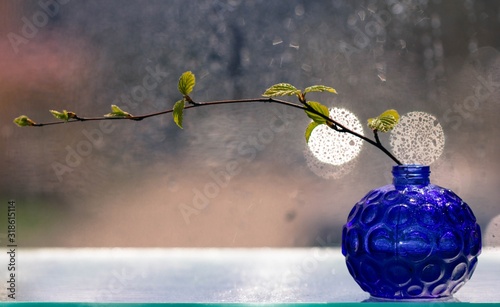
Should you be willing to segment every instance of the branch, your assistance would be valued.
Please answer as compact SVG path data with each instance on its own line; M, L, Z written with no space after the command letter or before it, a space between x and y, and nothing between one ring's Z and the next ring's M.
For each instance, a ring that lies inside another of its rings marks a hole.
M260 102L269 103L274 103L312 112L325 119L328 126L338 132L351 134L359 138L380 149L396 163L399 165L403 164L389 152L381 143L378 136L377 130L374 130L375 141L348 128L337 121L315 110L306 101L299 100L303 105L296 104L291 102L274 98L254 98L250 99L223 100L206 102L197 102L190 100L191 105L185 106L185 109L191 109L199 107L228 104ZM144 119L170 113L172 113L174 109L169 109L163 111L146 114L135 116L111 117L104 116L100 117L82 117L75 115L67 121L58 121L42 123L35 123L30 126L39 127L69 123L89 121L114 120L129 120L140 121Z
M111 113L100 117L81 117L73 112L63 110L62 112L51 110L50 111L59 121L40 123L36 123L24 115L18 117L13 121L19 126L33 126L37 127L87 121L114 120L130 120L139 121L151 117L159 116L164 114L173 113L175 123L182 128L183 110L200 107L226 104L260 102L281 104L287 106L299 109L304 110L308 117L312 119L314 123L306 129L306 141L315 127L320 124L325 124L332 129L341 133L348 133L357 137L380 149L395 162L399 165L402 163L392 155L381 143L377 133L379 129L384 132L391 130L397 123L400 118L396 110L388 110L376 118L368 120L368 125L374 132L375 141L352 130L330 117L328 108L320 103L306 100L305 95L310 92L328 92L336 94L336 90L330 87L322 85L314 85L307 88L303 91L299 90L291 84L285 83L276 84L267 89L263 95L265 98L242 99L213 101L207 102L195 102L189 95L192 91L196 83L195 76L192 72L188 71L183 73L179 79L178 88L179 92L183 95L183 99L175 103L172 109L146 114L135 116L121 109L115 105L111 105ZM297 96L300 104L293 103L275 98L283 96Z
M169 109L167 110L141 115L136 116L110 117L105 116L97 117L81 117L76 115L67 121L58 121L42 123L35 123L30 126L38 127L61 124L78 122L89 121L112 120L131 120L140 121L144 119L170 113L172 113L174 109ZM258 102L273 103L280 104L304 110L307 108L297 104L282 100L273 98L255 98L253 99L222 100L218 101L202 102L197 102L191 101L192 105L188 105L183 109L190 109L199 107L208 106L227 104L243 103Z

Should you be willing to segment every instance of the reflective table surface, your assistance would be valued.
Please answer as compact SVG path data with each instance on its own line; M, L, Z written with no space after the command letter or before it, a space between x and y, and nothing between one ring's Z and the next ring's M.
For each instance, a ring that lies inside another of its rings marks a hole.
M81 302L94 304L107 302L114 303L252 303L266 304L279 303L348 304L372 301L367 293L363 292L348 273L340 248L319 248L277 249L273 248L239 249L211 248L205 249L150 249L86 248L82 249L18 249L16 256L16 302ZM479 263L473 277L458 292L450 302L459 303L500 303L500 292L498 285L500 278L500 249L485 249L479 258ZM15 302L9 296L5 281L0 291L0 301ZM6 264L9 256L2 252L0 263ZM8 276L6 265L2 265L2 280Z

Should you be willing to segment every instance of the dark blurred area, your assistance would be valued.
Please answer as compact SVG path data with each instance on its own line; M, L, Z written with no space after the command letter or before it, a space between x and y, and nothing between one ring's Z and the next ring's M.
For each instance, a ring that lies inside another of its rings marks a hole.
M474 210L488 244L498 245L499 175L500 45L500 1L263 1L0 1L0 152L0 199L5 209L9 199L17 200L19 243L23 246L159 246L206 247L339 245L342 227L352 206L370 190L390 182L392 161L366 143L359 156L347 165L312 170L307 158L304 132L309 120L299 111L267 103L217 106L186 111L183 131L175 125L170 114L137 122L125 121L75 123L37 128L17 128L11 120L24 113L37 122L53 121L48 109L73 111L82 116L98 116L109 113L112 103L135 115L169 109L180 97L176 84L183 71L192 70L198 79L192 96L198 101L258 97L274 83L287 82L302 88L316 83L334 87L339 95L315 94L310 97L332 107L343 107L354 113L363 125L365 135L370 135L365 120L393 107L403 114L417 110L435 115L445 134L445 148L432 166L432 183L454 189ZM6 210L1 211L0 228L6 230ZM383 134L382 141L389 147L389 136Z

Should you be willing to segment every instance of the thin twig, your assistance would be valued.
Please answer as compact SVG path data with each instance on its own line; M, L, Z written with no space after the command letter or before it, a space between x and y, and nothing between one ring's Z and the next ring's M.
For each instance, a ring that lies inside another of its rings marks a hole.
M375 146L381 150L387 155L395 162L399 165L402 165L402 163L390 152L383 146L379 138L378 131L377 129L373 130L375 141L376 141L376 145Z

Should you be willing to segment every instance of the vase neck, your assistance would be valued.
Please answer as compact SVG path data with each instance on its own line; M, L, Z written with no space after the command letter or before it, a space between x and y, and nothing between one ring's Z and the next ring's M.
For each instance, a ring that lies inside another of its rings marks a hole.
M420 185L424 186L430 184L430 167L426 166L410 164L411 165L402 165L394 166L392 171L393 177L393 183L396 188L399 189L409 185Z

